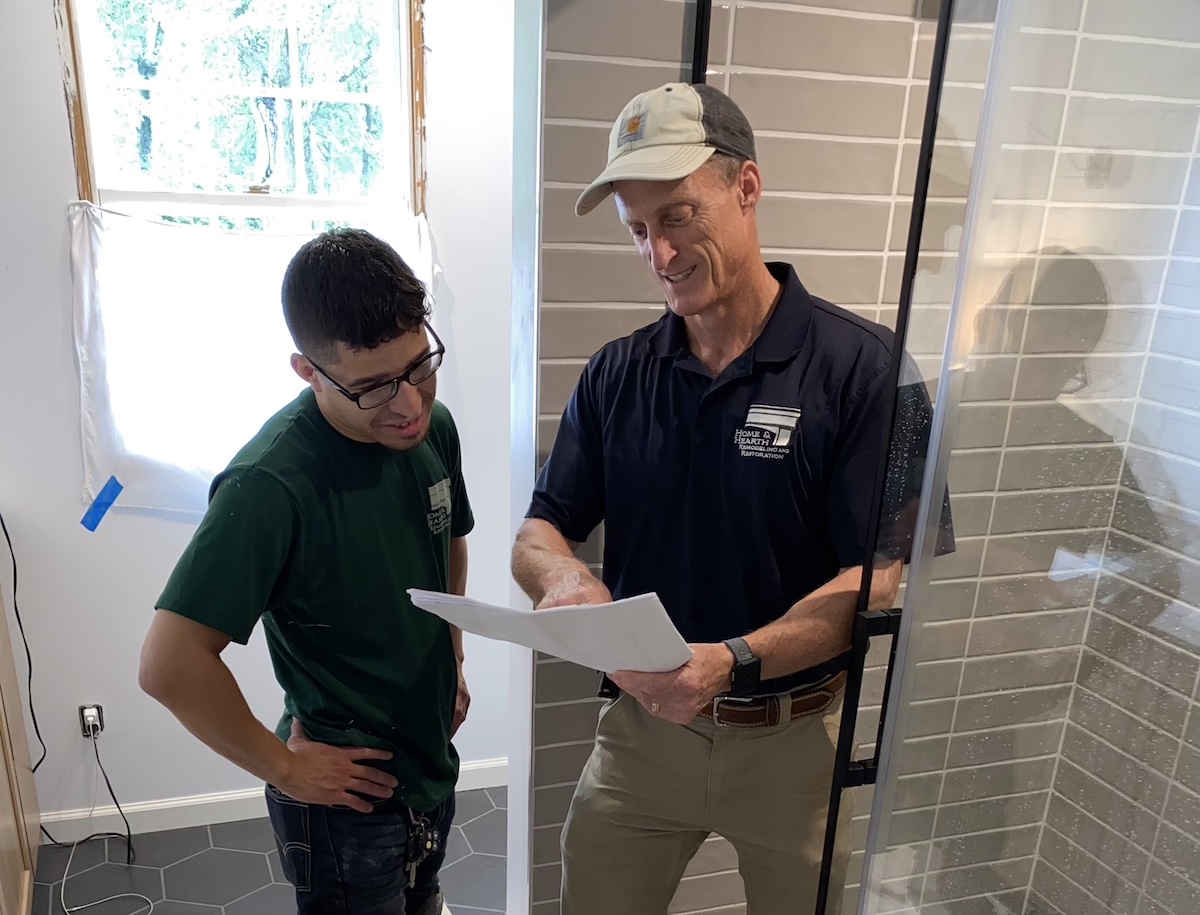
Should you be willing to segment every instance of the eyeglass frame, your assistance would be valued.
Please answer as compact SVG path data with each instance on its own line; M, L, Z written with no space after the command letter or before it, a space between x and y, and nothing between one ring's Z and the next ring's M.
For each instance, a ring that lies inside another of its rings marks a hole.
M372 410L384 406L396 397L400 390L400 384L407 383L415 387L434 376L441 367L440 363L425 379L415 384L409 380L411 375L427 362L435 357L444 357L447 349L430 323L426 319L422 323L432 337L435 345L429 352L400 375L384 381L356 394L350 391L330 376L326 370L308 356L303 354L305 359L340 393L355 404L361 410ZM388 398L373 406L365 407L360 402L362 398L375 391L388 386L394 386L395 390Z

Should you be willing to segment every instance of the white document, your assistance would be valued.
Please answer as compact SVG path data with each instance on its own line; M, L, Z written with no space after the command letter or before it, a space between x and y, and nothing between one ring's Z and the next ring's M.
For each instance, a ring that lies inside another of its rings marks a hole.
M657 595L652 593L600 605L569 606L536 611L489 605L468 598L410 588L409 593L414 605L436 615L467 632L493 639L518 644L605 673L623 670L646 672L672 671L690 660L692 652L670 619Z

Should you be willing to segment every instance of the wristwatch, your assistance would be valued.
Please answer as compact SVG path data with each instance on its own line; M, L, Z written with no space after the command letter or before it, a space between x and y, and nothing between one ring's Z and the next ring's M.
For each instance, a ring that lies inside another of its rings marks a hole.
M734 638L723 641L735 657L735 662L732 672L732 687L731 694L735 697L746 697L751 695L759 688L761 671L761 660L755 655L743 638Z

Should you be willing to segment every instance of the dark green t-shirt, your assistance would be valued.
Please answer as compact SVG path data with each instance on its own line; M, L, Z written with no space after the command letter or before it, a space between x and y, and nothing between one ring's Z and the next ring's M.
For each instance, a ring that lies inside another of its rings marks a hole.
M244 645L261 617L278 681L285 691L285 709L275 733L286 741L295 715L313 740L336 745L377 747L393 752L393 760L379 764L399 779L395 799L420 810L433 810L451 793L458 776L458 756L449 739L457 683L456 664L448 624L412 605L406 589L449 590L449 542L470 532L474 522L462 475L458 435L450 412L435 402L428 439L417 448L403 452L349 440L327 424L310 389L270 419L213 482L207 512L171 576L157 605L217 630Z

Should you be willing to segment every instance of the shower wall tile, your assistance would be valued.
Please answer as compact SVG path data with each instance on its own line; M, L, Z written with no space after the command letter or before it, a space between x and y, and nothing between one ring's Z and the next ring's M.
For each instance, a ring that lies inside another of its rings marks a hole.
M610 125L626 102L636 94L679 79L678 67L649 63L626 65L589 60L551 58L546 61L544 105L546 118L588 120Z
M756 149L767 193L785 191L872 196L886 196L892 194L898 150L895 142L852 142L838 138L759 136L756 140Z
M1169 101L1083 96L1074 96L1069 101L1062 141L1068 146L1125 151L1140 150L1159 152L1190 153L1192 147L1199 110L1196 105Z
M1086 888L1090 894L1116 911L1132 911L1136 908L1139 892L1137 887L1125 881L1094 857L1052 828L1046 827L1039 849L1039 857L1056 870L1077 885Z
M1096 36L1138 37L1200 43L1200 24L1194 15L1194 6L1187 0L1165 0L1133 7L1121 0L1090 0L1083 30Z
M973 658L963 665L960 690L963 695L1021 688L1073 683L1080 653L1078 648L1073 645L1059 650L1022 651L995 657Z
M1169 783L1166 777L1150 770L1129 754L1095 735L1092 731L1072 720L1067 726L1062 747L1062 758L1068 760L1126 797L1141 804L1149 810L1159 810L1166 799Z
M1108 94L1152 96L1190 101L1200 98L1200 47L1168 44L1131 42L1116 40L1107 37L1085 37L1080 44L1072 87L1084 91Z
M865 77L904 78L908 77L914 34L913 23L900 20L840 17L780 8L740 7L738 11L733 43L732 65L769 69L793 69L799 61L805 71Z
M739 105L755 129L846 137L898 140L904 110L905 88L895 84L852 81L841 82L811 77L742 72L734 70L729 85L729 94Z
M1053 795L1047 812L1046 825L1056 830L1061 835L1070 836L1074 842L1094 857L1104 862L1125 880L1139 886L1144 878L1149 861L1149 854L1082 809L1058 795Z
M938 840L932 843L930 855L930 870L941 870L964 867L993 861L1023 858L1035 853L1041 826L1033 825L995 833L973 834Z
M606 0L602 3L574 2L567 0L549 0L546 33L546 49L550 52L605 56L615 56L618 50L623 57L660 61L679 69L685 34L685 7L669 0ZM729 25L729 7L714 4L709 54L711 63L723 63ZM636 21L638 28L628 28L623 24Z
M1080 157L1064 156L1059 158L1054 176L1052 199L1056 201L1100 203L1121 203L1174 206L1179 202L1189 171L1189 158L1105 153Z

